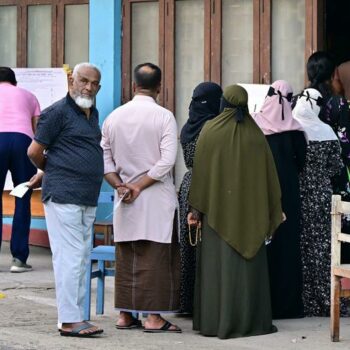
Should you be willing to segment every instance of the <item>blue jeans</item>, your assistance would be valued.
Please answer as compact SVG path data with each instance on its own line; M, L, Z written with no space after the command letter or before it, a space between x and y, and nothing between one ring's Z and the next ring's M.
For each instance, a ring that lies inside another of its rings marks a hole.
M36 173L36 169L27 156L27 149L31 142L31 138L25 134L13 132L0 132L0 193L2 198L6 175L9 170L13 180L14 186L27 181ZM29 237L31 216L30 205L30 200L32 191L28 191L23 198L15 198L15 211L13 219L11 242L10 247L12 256L25 263L29 254ZM1 249L2 233L2 201L0 201L0 247Z

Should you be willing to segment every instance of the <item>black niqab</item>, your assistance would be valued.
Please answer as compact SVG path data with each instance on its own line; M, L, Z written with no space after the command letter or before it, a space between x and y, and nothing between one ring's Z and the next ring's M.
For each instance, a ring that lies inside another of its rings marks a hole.
M220 99L222 95L222 91L221 87L217 84L212 82L202 82L194 89L191 103L189 107L189 116L188 120L182 129L180 137L180 140L182 144L190 142L195 139L200 132L202 128L206 121L211 120L219 114L220 103Z

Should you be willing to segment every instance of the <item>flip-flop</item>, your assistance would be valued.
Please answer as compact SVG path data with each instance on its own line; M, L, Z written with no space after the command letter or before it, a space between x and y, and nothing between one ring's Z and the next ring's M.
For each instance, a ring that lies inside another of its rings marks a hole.
M144 328L143 332L148 333L182 333L182 329L177 326L167 321L166 321L164 325L160 328L158 329L148 328ZM172 329L171 329L169 328L173 326L176 328Z
M97 329L96 331L89 333L79 333L83 330L85 330L94 327L93 325L87 322L85 322L85 323L79 326L75 327L70 331L64 331L63 329L59 330L61 336L77 337L81 337L90 338L102 333L103 333L103 329Z
M137 318L132 318L132 320L130 324L126 326L122 326L116 325L115 327L120 330L125 330L132 329L143 328L141 320L135 319Z

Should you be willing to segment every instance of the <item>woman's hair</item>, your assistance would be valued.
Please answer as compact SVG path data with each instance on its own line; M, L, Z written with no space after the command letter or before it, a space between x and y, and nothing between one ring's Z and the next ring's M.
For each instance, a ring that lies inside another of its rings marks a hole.
M307 64L307 73L309 81L310 81L309 88L313 88L317 90L324 96L330 95L332 92L331 87L331 83L332 77L336 67L335 63L332 57L328 52L319 51L312 54L309 58Z

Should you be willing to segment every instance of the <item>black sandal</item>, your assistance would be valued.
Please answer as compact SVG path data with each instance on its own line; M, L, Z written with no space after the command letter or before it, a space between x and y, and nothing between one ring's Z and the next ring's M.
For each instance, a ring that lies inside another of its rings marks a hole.
M166 321L164 325L161 328L157 329L149 328L145 328L143 332L150 333L182 333L182 330L178 326ZM175 327L174 329L170 329L171 326Z

